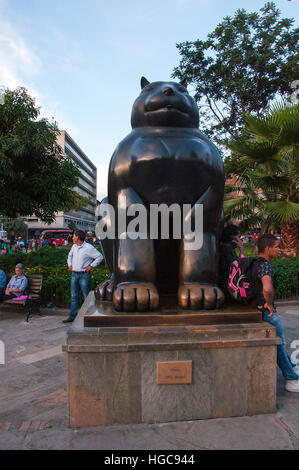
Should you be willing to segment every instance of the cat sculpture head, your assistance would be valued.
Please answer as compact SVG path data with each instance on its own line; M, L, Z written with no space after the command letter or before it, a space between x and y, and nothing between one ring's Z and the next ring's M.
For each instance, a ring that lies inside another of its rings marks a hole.
M198 128L199 122L199 115L198 108L195 101L188 92L185 80L180 83L159 81L151 83L145 78L141 77L141 85L142 91L135 101L132 108L131 121L132 128L141 127L171 127Z

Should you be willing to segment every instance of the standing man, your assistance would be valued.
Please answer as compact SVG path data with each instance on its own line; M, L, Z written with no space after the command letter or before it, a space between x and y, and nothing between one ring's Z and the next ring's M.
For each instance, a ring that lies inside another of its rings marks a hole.
M71 279L71 301L69 317L62 322L65 323L72 322L75 318L78 312L79 296L79 290L81 287L84 299L85 300L91 289L91 275L90 270L100 264L103 259L103 255L95 248L90 244L85 242L85 233L81 230L76 230L73 235L73 245L69 253L67 260L69 270L72 272Z
M286 350L286 345L282 321L276 311L274 303L274 291L272 281L272 268L269 260L278 256L280 249L279 242L274 235L268 234L264 234L259 236L257 243L258 251L258 256L264 258L264 262L257 263L253 267L253 276L257 278L257 295L252 303L252 307L256 307L263 312L263 320L276 327L277 336L282 339L282 344L277 346L277 363L281 370L286 382L285 389L290 392L299 392L299 365L293 364Z

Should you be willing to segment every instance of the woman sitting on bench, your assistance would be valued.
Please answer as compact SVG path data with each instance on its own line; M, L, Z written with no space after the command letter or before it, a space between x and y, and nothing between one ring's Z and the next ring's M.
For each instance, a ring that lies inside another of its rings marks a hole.
M20 263L15 266L15 272L16 274L12 276L9 282L6 287L5 293L1 300L3 301L13 299L13 298L22 296L28 284L28 280L24 274L24 265Z

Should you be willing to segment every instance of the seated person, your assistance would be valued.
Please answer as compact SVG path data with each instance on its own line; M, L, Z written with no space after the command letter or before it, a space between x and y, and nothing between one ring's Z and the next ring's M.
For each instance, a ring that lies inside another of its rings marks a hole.
M4 296L3 295L2 300L8 300L13 298L22 296L28 284L28 280L24 274L24 265L20 263L15 266L15 270L16 274L12 276L12 277L7 285Z
M6 276L4 271L0 269L0 298L4 295L5 291L6 281Z

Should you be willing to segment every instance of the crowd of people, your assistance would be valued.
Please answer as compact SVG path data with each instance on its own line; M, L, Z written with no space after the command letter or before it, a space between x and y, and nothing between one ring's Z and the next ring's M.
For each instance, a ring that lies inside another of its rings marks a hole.
M28 251L29 243L31 240L28 241L23 239L22 237L19 237L11 241L9 240L4 240L0 239L0 255L10 254L18 252L22 252L25 253Z
M0 238L0 255L11 254L19 252L26 253L37 250L39 246L38 239L28 239L28 240L21 238L23 237L19 237L15 239L10 241L11 240L1 240Z
M54 248L58 246L54 238L42 240L39 244L38 238L26 239L21 238L23 237L18 237L12 241L8 240L4 240L0 239L0 256L7 254L12 254L17 252L28 253L35 251L41 247L52 247ZM96 240L89 231L86 234L86 242L94 246L96 245ZM73 231L67 239L65 239L64 245L68 245L72 244L73 240Z

